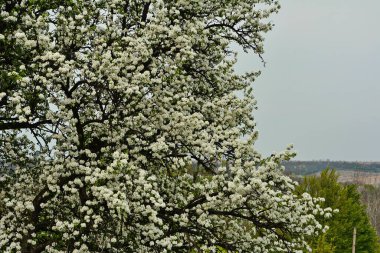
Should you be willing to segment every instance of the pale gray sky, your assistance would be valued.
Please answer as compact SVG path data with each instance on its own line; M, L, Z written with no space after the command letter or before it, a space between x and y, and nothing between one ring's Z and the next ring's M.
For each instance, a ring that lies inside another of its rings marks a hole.
M259 108L255 115L260 135L256 147L264 154L283 150L288 144L293 143L298 153L297 160L313 160L322 159L360 161L380 161L380 0L283 0L281 12L272 18L275 27L266 37L264 57L267 63L265 69L254 55L240 54L237 68L238 72L253 69L262 69L262 76L253 84Z

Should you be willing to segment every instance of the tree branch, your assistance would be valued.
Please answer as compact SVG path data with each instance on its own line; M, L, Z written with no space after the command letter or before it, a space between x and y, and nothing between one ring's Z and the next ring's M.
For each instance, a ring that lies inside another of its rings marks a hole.
M39 127L40 125L51 124L53 123L49 120L43 120L35 123L23 122L12 122L0 123L0 131L6 130L10 130L10 129L14 130L21 129L25 129L27 128L31 129Z

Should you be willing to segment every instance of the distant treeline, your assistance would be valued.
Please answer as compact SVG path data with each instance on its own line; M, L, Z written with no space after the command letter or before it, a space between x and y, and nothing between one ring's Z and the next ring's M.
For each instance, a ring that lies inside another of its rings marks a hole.
M285 169L286 173L290 174L301 175L307 175L319 172L328 167L333 169L340 170L351 170L367 172L380 172L380 162L359 162L337 161L330 161L323 161L287 161L283 162Z

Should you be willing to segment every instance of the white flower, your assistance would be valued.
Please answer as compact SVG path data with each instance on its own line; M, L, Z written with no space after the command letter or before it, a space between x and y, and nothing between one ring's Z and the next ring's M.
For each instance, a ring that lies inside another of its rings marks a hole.
M14 35L16 39L22 39L26 37L25 33L21 32L16 32Z
M98 24L97 26L97 30L101 32L103 32L107 30L107 25L105 24Z

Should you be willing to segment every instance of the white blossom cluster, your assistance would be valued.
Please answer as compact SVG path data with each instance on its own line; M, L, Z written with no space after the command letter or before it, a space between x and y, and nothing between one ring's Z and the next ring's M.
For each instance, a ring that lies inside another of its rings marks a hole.
M233 70L236 58L230 47L232 41L260 56L263 52L263 34L272 28L267 18L279 9L279 3L269 0L134 0L75 0L49 1L10 0L0 3L0 54L2 68L0 72L0 173L0 195L3 199L0 208L0 252L216 252L221 249L231 252L303 252L310 250L305 239L324 230L314 215L331 216L331 209L324 210L307 194L297 196L293 194L295 182L283 175L281 162L294 156L292 148L264 159L253 147L257 134L252 114L257 105L250 86L258 73L238 75Z

